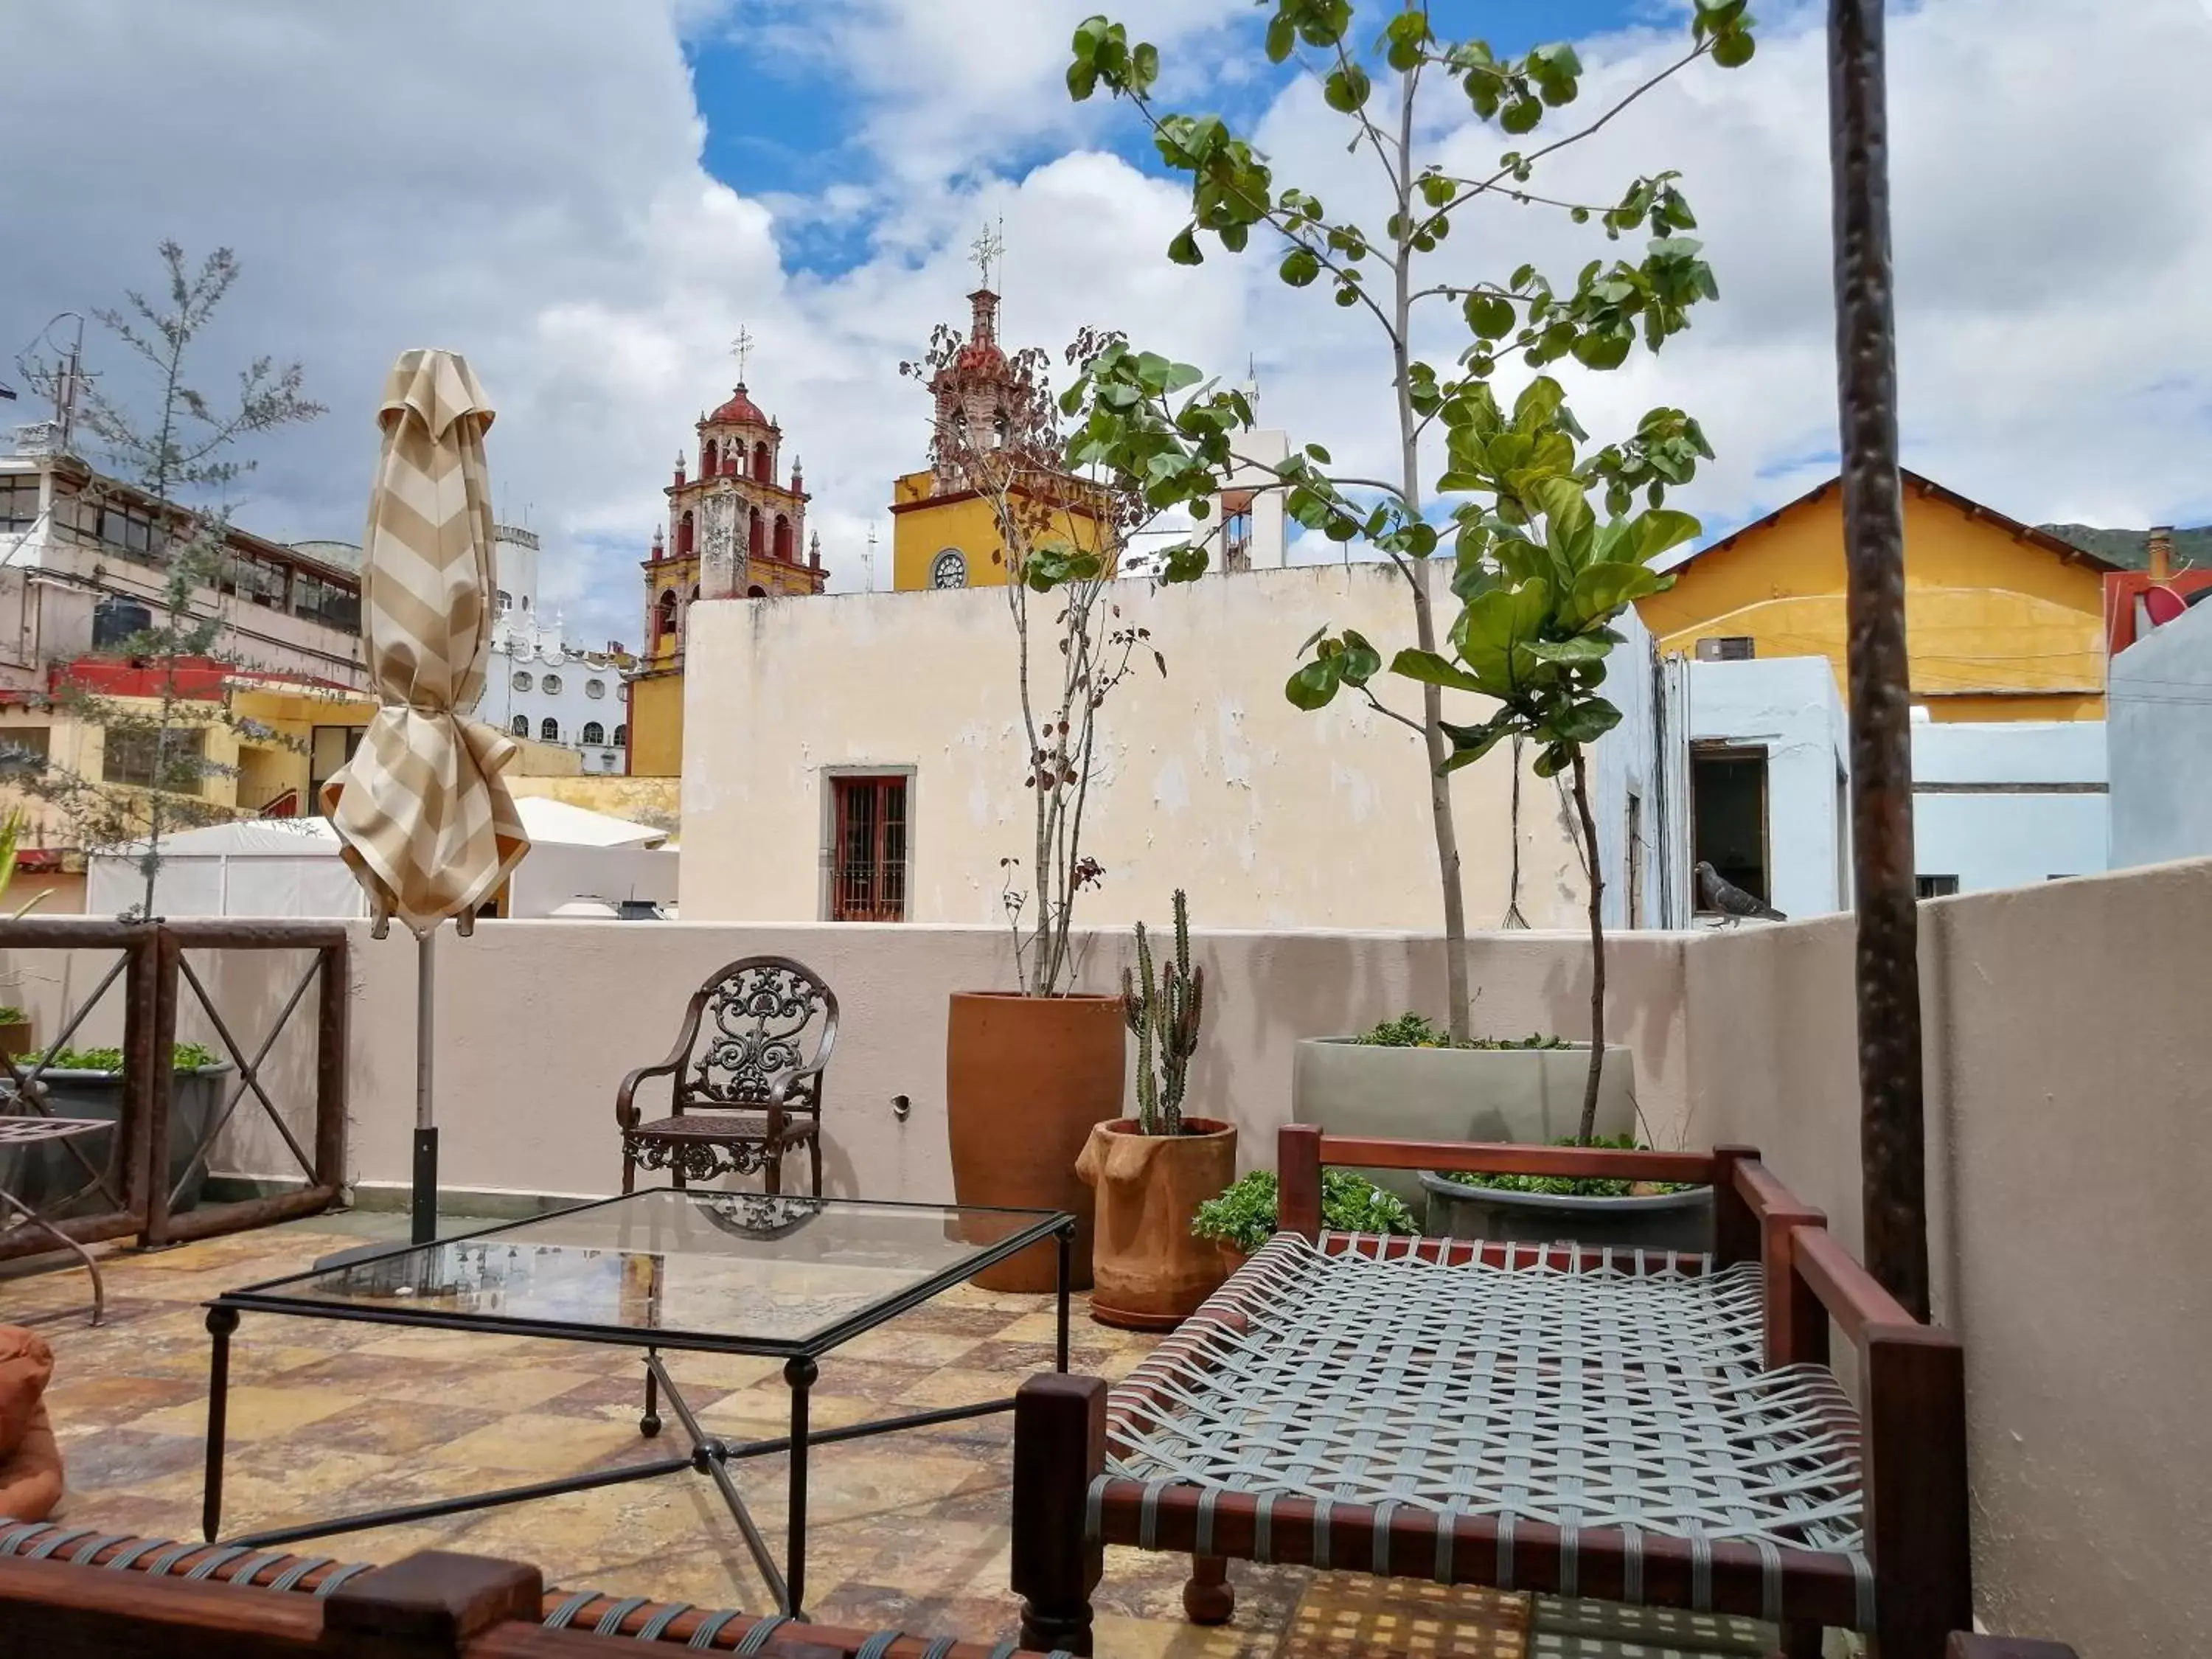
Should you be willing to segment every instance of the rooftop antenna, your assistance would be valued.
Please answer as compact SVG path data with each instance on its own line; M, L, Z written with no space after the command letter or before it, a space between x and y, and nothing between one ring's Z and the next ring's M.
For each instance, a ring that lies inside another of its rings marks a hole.
M729 349L738 361L739 387L745 386L746 362L751 349L757 341L742 324Z
M873 592L873 567L878 538L876 527L871 523L866 538L866 547L864 556L864 567L866 591Z

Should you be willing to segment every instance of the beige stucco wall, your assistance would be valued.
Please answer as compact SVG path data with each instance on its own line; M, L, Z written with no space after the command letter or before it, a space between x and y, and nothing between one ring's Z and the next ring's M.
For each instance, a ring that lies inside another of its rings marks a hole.
M2203 1013L2207 940L2212 940L2212 860L1932 902L1921 907L1931 1256L1937 1312L1965 1336L1979 1598L1991 1627L2064 1638L2089 1659L2212 1651L2212 1589L2201 1570L2212 1526L2212 1303L2201 1266L2212 1152L2203 1122L2212 1104L2212 1040ZM1841 917L1699 939L1687 953L1692 1133L1694 1140L1751 1139L1856 1248L1861 1237L1851 920Z
M1320 627L1360 629L1387 653L1412 641L1410 608L1402 580L1387 568L1364 564L1269 571L1158 590L1137 580L1116 585L1121 625L1147 628L1168 668L1164 680L1146 659L1108 703L1082 844L1107 870L1103 884L1080 901L1079 920L1102 927L1166 917L1174 889L1188 889L1197 926L1441 929L1441 899L1419 738L1346 694L1317 714L1298 711L1282 695L1302 642ZM1000 925L1003 857L1032 864L1033 798L1024 785L1015 637L1002 589L701 602L691 609L683 781L684 914L687 921L811 921L823 915L826 768L913 768L908 921ZM1503 750L1454 777L1469 921L1488 927L1504 916L1510 881L1510 758ZM1576 924L1581 872L1553 786L1532 780L1524 793L1522 908L1537 927ZM1377 681L1384 699L1402 710L1419 708L1411 683ZM1032 642L1057 673L1048 624Z

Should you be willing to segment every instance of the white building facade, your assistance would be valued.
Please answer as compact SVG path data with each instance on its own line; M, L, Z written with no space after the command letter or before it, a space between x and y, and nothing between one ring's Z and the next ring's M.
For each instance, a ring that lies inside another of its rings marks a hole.
M503 526L495 529L497 623L485 686L476 716L518 737L577 750L586 774L617 774L624 770L625 710L622 672L626 657L618 641L602 651L565 640L559 614L544 607L538 583L540 542L529 530Z

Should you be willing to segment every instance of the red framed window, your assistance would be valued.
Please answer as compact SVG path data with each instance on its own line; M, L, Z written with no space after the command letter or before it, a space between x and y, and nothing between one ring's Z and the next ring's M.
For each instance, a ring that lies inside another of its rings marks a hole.
M834 808L830 919L841 921L896 921L906 920L908 814L908 779L902 775L833 777Z

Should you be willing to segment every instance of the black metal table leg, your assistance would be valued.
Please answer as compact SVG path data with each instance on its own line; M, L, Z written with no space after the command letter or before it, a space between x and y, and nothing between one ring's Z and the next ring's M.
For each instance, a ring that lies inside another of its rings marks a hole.
M783 1611L795 1617L803 1617L808 1467L810 1390L819 1372L814 1360L799 1356L786 1362L785 1376L792 1393L786 1578L788 1595Z
M228 1367L230 1338L240 1321L236 1310L220 1306L210 1308L204 1322L212 1339L208 1410L208 1432L204 1488L203 1537L210 1543L217 1538L222 1510L223 1463L227 1413Z
M1057 1235L1057 1304L1056 1370L1066 1374L1069 1367L1070 1329L1070 1303L1073 1226L1071 1223L1060 1229Z
M646 1437L656 1437L663 1425L657 1409L658 1375L654 1362L657 1356L655 1350L648 1348L646 1364L646 1383L644 1408L640 1421L640 1432Z

